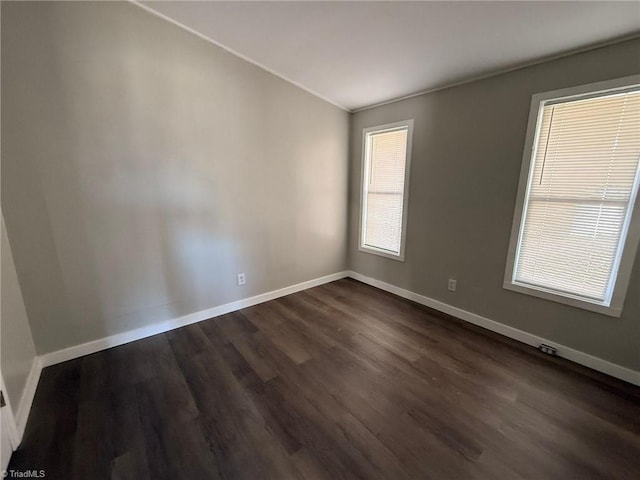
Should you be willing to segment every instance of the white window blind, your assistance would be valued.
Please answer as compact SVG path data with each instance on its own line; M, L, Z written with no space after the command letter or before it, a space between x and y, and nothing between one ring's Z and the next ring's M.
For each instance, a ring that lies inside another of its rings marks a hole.
M402 247L403 225L403 211L405 207L405 180L407 164L407 155L409 126L407 124L396 127L365 132L365 168L364 172L362 230L361 247L378 250L393 256L400 256Z
M640 92L636 86L634 90L611 92L595 96L546 102L540 109L533 152L532 162L513 274L513 282L542 288L558 294L606 305L610 302L637 188L640 153Z

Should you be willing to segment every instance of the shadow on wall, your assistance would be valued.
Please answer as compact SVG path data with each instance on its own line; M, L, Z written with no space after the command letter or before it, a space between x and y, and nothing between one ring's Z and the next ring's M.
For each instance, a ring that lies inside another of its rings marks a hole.
M225 183L230 175L245 173L239 161L232 172L224 165L232 154L229 143L212 133L220 125L211 125L207 106L220 107L219 92L212 91L202 73L180 59L182 55L176 47L167 50L167 58L157 58L153 46L141 44L104 45L102 37L91 37L82 66L69 53L69 42L76 41L72 34L62 36L58 33L53 40L61 54L53 60L60 72L61 90L72 146L66 158L69 169L65 178L76 182L68 185L68 206L74 208L72 194L79 197L75 219L67 224L78 229L72 240L81 249L71 248L61 260L63 266L79 263L92 269L80 275L63 267L73 317L78 328L90 329L82 337L97 338L188 313L231 299L234 295L233 285L220 279L231 279L236 266L237 245L229 240L232 234L223 214L226 205L221 195L229 192ZM98 332L96 323L87 323L85 316L101 314L102 329ZM119 17L116 23L125 33L131 25ZM57 196L59 185L50 185L49 192ZM58 243L59 254L66 248Z
M44 328L37 328L37 345L70 345L81 339L94 339L174 317L229 300L237 294L231 282L220 282L221 278L231 279L236 270L238 245L231 241L229 218L235 212L220 213L229 204L219 197L229 193L229 176L249 174L241 161L229 169L230 143L208 131L219 126L210 123L206 106L216 108L220 94L206 85L207 79L182 60L176 47L166 49L166 58L158 58L150 45L115 40L107 45L100 34L83 36L87 42L77 46L78 24L67 30L63 12L53 11L38 46L54 81L36 92L35 105L42 109L37 138L29 156L32 187L40 186L43 203L37 219L51 228L49 251L56 252L57 264L48 275L29 280L41 284L35 289L26 288L27 305L35 307L34 317L47 319ZM48 311L34 292L50 290L52 283L62 288L58 308ZM116 16L115 22L125 38L129 30L126 19ZM191 90L202 95L184 95ZM30 71L32 79L40 72Z
M184 31L125 2L12 2L2 5L2 94L3 120L3 207L36 345L44 353L119 333L332 273L344 269L347 114ZM236 286L236 273L247 272L247 286Z

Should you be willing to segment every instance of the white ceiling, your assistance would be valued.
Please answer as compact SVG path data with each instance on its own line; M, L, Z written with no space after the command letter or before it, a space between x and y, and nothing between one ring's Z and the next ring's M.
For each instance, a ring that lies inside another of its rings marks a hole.
M248 60L347 110L353 110L521 66L546 58L640 33L640 2L452 2L308 2L208 2L171 1L167 2L140 2L146 7L202 35Z

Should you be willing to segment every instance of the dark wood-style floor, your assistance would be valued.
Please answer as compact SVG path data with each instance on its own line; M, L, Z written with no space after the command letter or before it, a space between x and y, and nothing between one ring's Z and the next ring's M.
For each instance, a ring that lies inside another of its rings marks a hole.
M42 374L23 444L13 455L10 469L45 469L47 479L308 479L313 480L346 478L375 479L636 479L640 478L640 389L557 359L550 359L529 348L360 283L345 279L180 329L47 368Z

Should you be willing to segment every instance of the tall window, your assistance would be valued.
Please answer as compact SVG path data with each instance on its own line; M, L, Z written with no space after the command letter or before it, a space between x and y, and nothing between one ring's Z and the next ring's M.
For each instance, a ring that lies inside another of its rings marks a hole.
M407 208L407 196L406 187L409 171L409 165L413 124L413 120L369 128L364 130L363 174L361 216L360 250L402 260L404 259L404 248Z
M521 188L504 287L616 316L620 314L637 245L638 209L634 212L638 190L640 153L640 85L628 85L628 79L619 87L603 89L604 84L533 96L530 133L534 132L525 151Z

